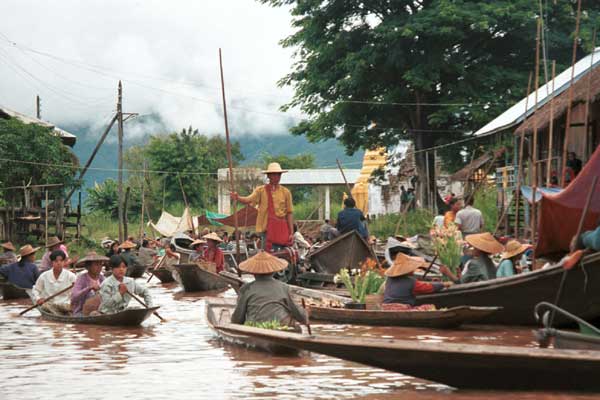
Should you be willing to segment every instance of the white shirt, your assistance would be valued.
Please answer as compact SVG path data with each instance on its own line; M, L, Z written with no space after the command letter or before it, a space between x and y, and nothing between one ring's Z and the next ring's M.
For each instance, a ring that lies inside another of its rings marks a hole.
M33 299L35 303L42 298L46 298L57 293L66 288L75 282L76 278L75 274L63 268L57 280L54 276L54 271L51 269L42 273L37 280L32 290ZM70 290L50 300L50 303L57 304L61 304L70 305L71 292Z
M466 206L466 207L457 212L455 223L460 224L463 234L469 234L480 233L482 228L484 224L484 220L481 211L471 206Z

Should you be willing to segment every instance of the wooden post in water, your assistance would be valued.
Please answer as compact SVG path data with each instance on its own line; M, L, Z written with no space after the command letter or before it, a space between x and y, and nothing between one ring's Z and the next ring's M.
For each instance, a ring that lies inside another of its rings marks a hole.
M119 235L119 242L123 244L124 238L123 220L124 216L123 211L123 200L124 202L123 193L123 124L122 101L122 84L119 80L118 87L117 118L118 118L118 219L119 223L118 227Z
M554 120L554 98L556 70L556 61L553 61L552 66L552 95L550 99L550 115L549 130L548 153L547 158L546 185L549 188L551 184L552 169L553 149L553 142Z
M589 127L589 116L590 108L589 106L590 102L592 78L592 73L594 62L595 49L596 41L596 29L593 30L592 47L592 51L591 58L590 67L587 78L587 85L585 105L584 128L584 133L586 142L585 149L585 161L587 162L592 153L590 135L588 131Z
M576 56L577 44L579 37L579 32L581 13L581 0L578 0L576 23L576 26L574 36L572 52L572 56L571 77L568 94L568 104L566 117L565 134L562 156L561 179L560 183L562 187L565 187L566 179L566 167L568 148L570 133L571 117L571 113L573 97L573 92Z
M524 129L521 133L519 150L519 154L517 168L517 178L515 192L515 220L514 235L517 240L519 236L520 214L520 195L522 175L522 165L524 142L525 138L525 134ZM528 83L527 91L527 95L525 104L524 121L527 119L528 103L529 98L531 89L532 77L532 73L530 73Z
M223 110L226 141L230 186L231 192L235 192L234 178L233 173L233 164L231 152L231 146L227 114L225 90L222 56L221 50L219 47L219 59L221 82L222 94ZM237 200L233 200L233 211L235 232L234 236L236 244L236 261L239 266L240 258L240 235L237 214ZM238 268L238 273L241 277L241 272Z
M532 179L532 204L530 220L531 243L535 243L537 220L537 206L536 199L538 180L538 173L537 175L538 167L537 163L538 161L538 132L537 119L533 117L533 133L532 156L532 169L531 173ZM535 77L535 85L534 116L537 114L538 106L539 73L540 55L541 18L538 18L537 28L536 43Z

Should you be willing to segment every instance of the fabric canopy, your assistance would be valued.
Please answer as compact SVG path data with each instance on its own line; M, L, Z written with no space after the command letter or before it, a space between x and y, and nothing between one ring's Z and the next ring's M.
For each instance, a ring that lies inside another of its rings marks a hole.
M208 225L217 226L222 226L223 224L217 221L220 219L226 218L227 216L226 214L222 214L211 212L207 210L206 210L204 214L204 215L198 217L198 226L204 226Z
M569 250L569 244L576 232L594 176L600 176L600 145L590 159L570 185L558 194L552 195L544 194L540 204L540 209L538 230L539 234L536 250L536 256ZM590 206L583 227L583 231L596 229L600 215L600 190L597 185L594 190Z
M542 195L545 194L552 195L560 193L562 190L561 188L539 187L536 190L536 204L542 199ZM521 186L521 192L524 198L530 203L532 203L533 189L529 186Z
M257 213L257 209L251 206L247 205L236 212L239 227L255 226L258 212ZM198 218L198 225L206 225L221 226L223 225L231 227L235 227L234 220L234 214L228 216L223 215L222 218L207 218L206 216L202 216ZM223 214L214 214L217 215L221 215Z
M149 224L155 231L159 232L162 236L169 237L173 236L176 233L181 233L193 230L191 225L193 216L192 218L189 208L185 208L182 217L176 217L163 210L159 219L156 224L149 222Z

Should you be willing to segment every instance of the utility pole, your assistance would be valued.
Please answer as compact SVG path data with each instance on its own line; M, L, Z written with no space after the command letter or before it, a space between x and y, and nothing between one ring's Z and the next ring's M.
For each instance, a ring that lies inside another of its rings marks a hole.
M37 119L41 119L41 101L39 95L36 95L36 115Z
M124 239L123 234L123 219L124 215L123 210L123 143L123 124L122 101L122 84L119 80L118 87L117 118L118 120L118 215L119 237L119 242L123 243Z

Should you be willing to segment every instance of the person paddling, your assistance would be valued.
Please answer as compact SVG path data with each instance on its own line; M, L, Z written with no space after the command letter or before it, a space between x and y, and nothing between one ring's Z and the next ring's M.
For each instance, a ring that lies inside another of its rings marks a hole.
M125 310L129 303L131 297L127 292L142 296L146 305L152 307L152 299L147 288L139 284L132 278L125 276L127 269L127 265L120 255L115 255L110 258L110 265L112 269L112 275L103 282L100 288L101 302L99 312L103 314L113 314Z
M269 164L267 169L262 172L268 176L269 184L257 187L249 196L244 197L235 192L230 193L231 199L239 201L244 204L252 204L258 206L258 212L255 230L261 237L261 242L265 250L270 251L273 246L284 247L291 246L293 242L293 206L291 192L286 188L280 185L281 175L288 171L282 169L279 163L274 162Z
M90 252L75 265L86 267L87 272L79 275L76 280L71 295L71 307L74 316L89 315L94 312L99 308L101 299L99 294L100 286L105 279L101 272L104 263L108 262L110 258L99 255L95 252Z
M76 278L75 274L65 268L67 259L66 254L61 250L53 250L49 257L51 264L51 269L42 273L37 280L32 292L33 299L34 303L40 305L43 310L57 315L64 314L69 314L71 310L70 297L69 291L63 293L47 301L47 298L71 286L75 282Z
M3 252L0 256L0 265L9 264L11 264L17 262L17 257L15 253L16 250L12 242L8 241L9 242L2 243L0 246L3 250Z
M0 266L0 274L12 284L25 289L31 289L40 275L40 273L37 267L34 263L35 259L35 253L41 248L39 247L35 248L28 244L20 248L19 252L20 260L16 263Z

